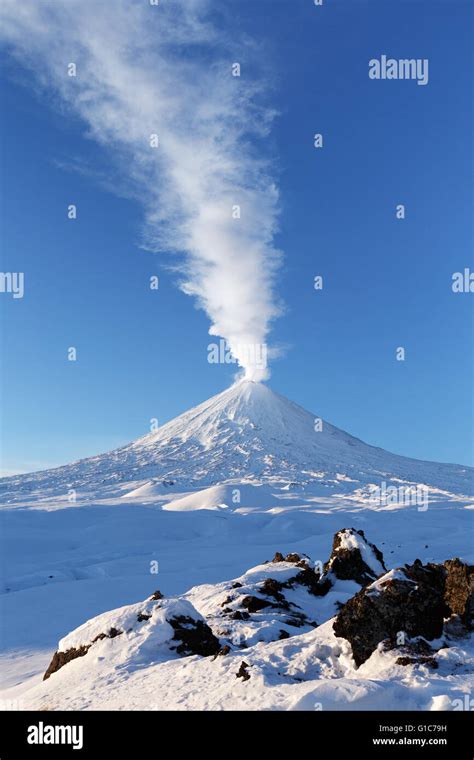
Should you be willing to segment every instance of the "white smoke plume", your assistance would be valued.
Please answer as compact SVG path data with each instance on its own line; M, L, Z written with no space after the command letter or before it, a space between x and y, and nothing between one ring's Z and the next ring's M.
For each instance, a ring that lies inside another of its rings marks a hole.
M273 288L281 253L273 245L278 215L278 194L268 163L260 158L255 146L264 141L274 114L264 103L264 90L251 63L259 59L258 47L248 39L234 39L237 35L224 32L217 15L220 0L161 0L157 6L145 0L2 0L0 8L1 37L14 57L32 74L31 78L45 98L54 98L56 105L77 115L87 126L87 134L110 151L144 209L146 248L176 253L182 289L196 298L211 320L210 334L224 338L248 379L265 380L268 370L252 363L250 346L266 344L272 320L281 312ZM240 78L232 75L232 64L238 62L242 67ZM68 64L76 65L76 77L68 75Z

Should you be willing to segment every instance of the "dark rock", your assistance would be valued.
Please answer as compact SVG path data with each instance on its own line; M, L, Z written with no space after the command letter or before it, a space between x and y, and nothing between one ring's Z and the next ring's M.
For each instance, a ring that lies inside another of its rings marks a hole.
M438 669L438 663L433 657L425 656L414 657L408 656L401 656L396 659L396 664L404 666L410 665L414 665L423 664L428 666L434 669Z
M290 553L285 556L280 552L277 551L274 556L274 558L270 561L273 563L285 562L292 563L296 564L302 561L302 557L296 553Z
M392 640L385 640L382 645L384 651L397 650L401 653L416 656L423 655L421 656L432 655L435 651L429 643L424 638L417 638L415 639L409 640L404 644L399 644Z
M316 596L325 596L332 586L331 578L321 578L319 574L307 566L288 582L291 587L298 584L306 587L310 593Z
M43 677L43 681L49 678L51 674L57 671L69 662L79 657L86 655L89 650L91 645L85 645L78 648L72 648L64 652L56 651Z
M459 616L464 625L471 631L474 626L474 566L466 565L458 557L444 562L444 566L447 571L447 575L445 583L445 600L452 613Z
M290 553L286 556L285 561L287 562L296 564L300 562L301 562L302 558L296 553Z
M469 634L469 630L458 615L453 615L447 620L445 620L444 627L444 633L447 638L451 640L458 640L466 638Z
M114 638L119 635L120 635L124 632L120 630L113 627L111 627L108 631L106 635L107 638ZM101 633L100 638L104 638L103 633L102 635ZM97 639L94 639L93 642L94 643Z
M296 617L296 613L293 617L286 619L283 621L286 625L299 628L304 626L307 622L305 615L297 616Z
M283 554L280 552L276 552L273 559L270 561L273 563L285 562L284 558Z
M114 638L124 632L113 627L106 633L100 633L94 638L90 644L82 645L77 648L71 648L64 652L56 651L43 677L43 680L47 680L52 673L56 672L65 665L74 659L85 656L93 644L100 640L107 638Z
M151 600L160 600L164 598L164 595L158 590L156 590L150 597Z
M276 601L288 607L288 604L282 591L285 587L285 585L278 581L272 578L267 578L263 584L260 589L260 592L265 595L273 597Z
M336 635L347 639L351 643L354 660L358 666L367 660L380 642L386 639L396 641L398 632L404 631L408 637L422 636L430 641L441 636L443 628L443 620L447 612L447 607L444 600L444 578L447 571L440 565L422 565L419 560L399 571L400 578L379 579L380 590L369 588L362 589L342 607L335 620L333 628Z
M229 645L224 645L224 646L220 648L218 652L214 655L213 660L220 656L225 656L230 653L231 649Z
M385 571L386 571L382 552L373 544L369 542L366 538L363 530L356 530L352 528L338 531L334 536L332 549L330 557L324 566L324 576L330 572L337 578L341 580L353 580L363 586L373 582L379 576L364 560L359 548L346 548L342 546L344 539L344 534L350 533L363 539L369 550Z
M241 604L249 613L253 613L268 607L273 606L272 603L251 595L248 595L242 599Z
M250 618L250 614L247 612L242 612L238 610L231 613L230 617L231 619L236 620L247 620Z
M387 639L383 644L384 651L391 650L396 650L400 653L396 660L396 664L404 666L413 665L426 665L434 669L438 669L438 662L434 659L435 651L425 639L421 638L410 640L405 644L400 645L393 641Z
M250 675L247 671L250 666L244 661L242 661L239 670L236 675L237 678L241 678L245 681L249 680L250 679Z
M296 563L297 568L298 567L304 569L308 568L308 561L305 559L303 559Z
M175 647L169 647L176 650L179 655L187 655L196 654L205 657L217 654L221 647L218 639L215 637L210 628L204 621L195 619L187 616L178 616L168 620L169 624L173 627L174 631L173 639L181 642Z

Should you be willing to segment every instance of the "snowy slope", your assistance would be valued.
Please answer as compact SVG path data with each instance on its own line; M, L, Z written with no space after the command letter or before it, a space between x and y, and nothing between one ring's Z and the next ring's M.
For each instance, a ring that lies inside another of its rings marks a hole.
M0 699L23 706L63 704L71 684L60 671L42 686L40 682L59 640L98 614L138 602L159 587L167 597L180 595L213 621L231 578L250 585L267 572L260 564L277 552L303 552L322 562L328 557L334 532L348 525L364 529L394 567L419 557L424 562L440 562L454 556L473 562L472 468L417 461L376 449L324 422L322 431L315 432L315 416L261 384L241 382L173 420L156 431L113 452L52 470L0 480L0 538L2 558L0 596ZM361 668L375 667L375 681L360 683L361 669L354 673L339 642L328 641L324 621L334 615L336 598L332 592L314 605L301 589L288 597L304 609L309 621L288 641L270 641L262 653L259 631L292 630L276 615L234 625L232 632L247 639L263 669L260 682L276 688L263 693L256 678L244 683L245 691L234 692L237 656L196 662L192 670L176 658L127 674L127 679L110 681L110 670L97 658L97 677L104 687L95 692L101 705L146 708L154 693L153 705L202 708L227 706L310 707L323 692L328 705L393 708L406 698L406 705L431 706L431 696L447 694L443 680L421 696L402 685L407 671L393 671L393 661L375 653ZM275 677L273 663L290 656L300 670L310 666L306 659L326 650L333 646L337 663L333 672L326 663L314 664L312 684L286 680L285 667ZM398 488L426 485L430 500L426 508L396 500L388 504L374 502L370 493L384 481ZM84 689L84 698L66 703L85 708L96 705L92 683ZM82 683L84 662L71 662L69 673ZM340 590L342 601L355 589ZM69 500L70 488L76 492L76 500ZM345 688L345 677L351 678L351 689ZM116 639L100 646L116 646ZM320 627L311 630L313 617Z
M326 596L312 595L305 584L298 583L298 573L311 574L315 565L310 559L292 555L249 569L244 575L224 583L193 587L183 598L163 599L159 594L132 605L101 614L79 627L61 640L45 679L22 694L23 709L202 709L301 710L354 709L456 710L474 688L474 642L466 631L453 635L447 630L440 639L432 642L431 662L399 663L403 649L378 646L362 666L356 667L348 640L335 636L333 625L338 606L362 588L356 581L333 578L332 591ZM366 541L352 531L344 531L341 548L363 548L375 574L383 570ZM284 618L299 614L307 619L299 626L285 624ZM229 603L236 610L248 609L246 616L229 614ZM190 631L188 648L181 643L183 629ZM272 605L259 609L245 603L250 600ZM382 576L386 581L394 572ZM309 619L318 617L319 625Z
M1 503L11 503L50 496L64 497L71 488L84 495L93 493L94 497L112 498L126 495L167 497L169 493L190 491L238 479L290 488L335 486L343 493L353 492L370 484L396 478L400 481L425 484L454 494L472 494L472 469L456 465L424 462L395 455L367 444L324 421L321 430L315 430L315 415L276 393L261 383L242 381L172 420L157 430L115 451L52 470L2 479L0 486Z
M29 691L24 700L24 709L50 709L207 710L437 710L466 709L473 686L474 650L472 640L462 640L448 648L441 648L438 654L439 668L433 671L426 667L409 667L396 665L393 653L376 652L360 669L355 669L348 642L334 636L331 620L315 630L287 640L255 645L243 653L234 651L228 656L212 658L189 657L184 660L172 658L162 662L150 662L138 668L127 660L127 652L123 650L112 651L116 640L104 642L96 655L92 673L87 658L78 659ZM243 661L248 664L249 680L236 677Z

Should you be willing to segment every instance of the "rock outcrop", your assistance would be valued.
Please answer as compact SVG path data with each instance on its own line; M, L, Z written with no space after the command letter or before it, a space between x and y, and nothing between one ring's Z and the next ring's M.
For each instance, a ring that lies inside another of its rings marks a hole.
M411 565L390 571L360 591L344 605L338 614L333 626L335 634L346 639L351 643L355 664L360 665L366 661L381 642L386 642L392 649L405 636L409 640L420 636L429 641L439 639L443 633L445 620L453 615L458 615L466 628L472 625L472 584L474 568L466 565L457 558L441 564L428 563L424 566L418 559Z
M162 657L199 655L205 657L218 654L221 649L220 643L205 620L189 602L181 599L164 599L160 592L156 592L144 602L113 610L90 620L60 641L59 645L43 678L45 680L73 660L87 655L91 650L102 656L111 658L118 656L126 660L140 659L142 652L152 652L155 657ZM115 643L108 647L106 645L112 638Z
M332 576L340 580L352 580L363 586L372 582L387 571L384 561L382 552L373 544L366 539L364 531L352 529L342 529L335 534L330 558L324 565L324 576L329 578Z

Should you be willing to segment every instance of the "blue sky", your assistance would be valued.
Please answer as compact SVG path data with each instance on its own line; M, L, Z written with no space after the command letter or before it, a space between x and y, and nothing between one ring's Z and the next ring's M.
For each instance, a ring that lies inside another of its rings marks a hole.
M227 22L264 46L266 64L274 82L266 97L279 114L265 143L272 157L282 205L276 244L285 257L275 285L286 311L275 323L269 341L286 347L285 356L272 363L271 387L336 425L374 445L416 458L472 464L472 295L452 293L451 274L472 265L471 26L472 8L468 2L367 2L326 0L321 9L304 0L230 2ZM115 180L107 154L90 138L80 118L36 91L31 76L4 51L2 87L2 271L25 271L25 297L19 300L1 293L3 472L40 469L109 450L147 432L151 417L163 422L230 385L236 368L207 363L209 319L192 298L179 290L167 256L141 249L142 205L113 191ZM394 58L429 58L429 83L424 87L412 81L371 81L367 61L384 53ZM79 217L72 223L65 214L69 203L76 203ZM394 210L399 202L406 205L406 219L397 221ZM313 149L313 133L323 133L324 149ZM148 281L155 274L160 276L159 291L150 291ZM324 290L315 292L312 278L324 276ZM67 362L67 347L77 347L77 362ZM396 347L406 348L406 361L395 361Z

